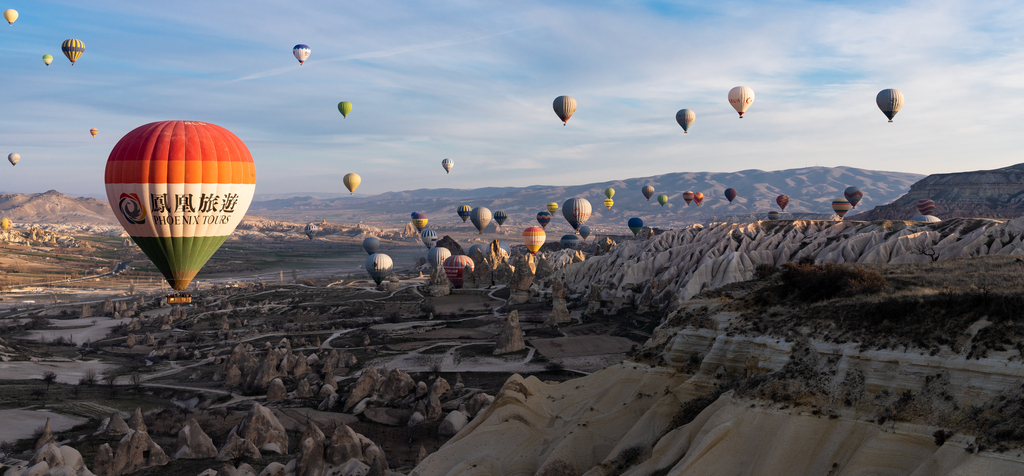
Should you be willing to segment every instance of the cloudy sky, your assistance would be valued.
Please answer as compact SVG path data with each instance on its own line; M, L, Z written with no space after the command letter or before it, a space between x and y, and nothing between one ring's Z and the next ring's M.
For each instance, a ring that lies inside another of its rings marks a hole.
M3 154L20 152L23 162L0 172L3 191L102 195L104 162L115 142L134 127L157 120L186 119L211 122L230 129L248 145L257 163L258 193L342 192L341 176L352 171L362 175L364 193L423 188L574 184L686 171L774 170L816 165L927 173L995 168L1023 162L1024 48L1018 33L1024 21L1024 3L1017 1L867 1L491 2L453 1L443 2L251 0L91 1L8 0L0 8L16 8L22 16L13 25L0 27L0 142ZM873 103L876 92L889 86L902 90L907 102L891 125ZM754 88L757 97L746 118L738 120L725 95L737 84ZM565 128L552 111L552 99L563 93L575 97L580 107ZM87 51L73 68L60 52L60 43L66 38L82 39ZM697 121L685 136L673 117L684 106L697 112ZM301 68L290 52L295 43L309 44L313 55ZM355 110L344 120L335 107L342 100L352 101ZM439 162L447 156L456 162L451 175L445 175ZM54 63L46 68L39 57L53 54ZM101 131L95 140L87 132L92 126Z

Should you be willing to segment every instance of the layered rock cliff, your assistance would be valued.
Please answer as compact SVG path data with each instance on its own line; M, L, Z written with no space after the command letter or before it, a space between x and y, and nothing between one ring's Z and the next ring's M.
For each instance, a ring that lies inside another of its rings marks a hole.
M916 208L917 201L921 199L932 199L935 203L934 215L944 219L960 217L1015 218L1024 215L1024 163L993 170L930 175L912 185L909 192L890 204L880 206L857 215L856 220L905 220L919 214Z

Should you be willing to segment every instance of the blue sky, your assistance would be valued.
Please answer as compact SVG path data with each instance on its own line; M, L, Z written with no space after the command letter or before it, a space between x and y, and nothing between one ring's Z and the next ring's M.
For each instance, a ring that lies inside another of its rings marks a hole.
M576 184L683 171L773 170L818 165L929 173L994 168L1023 162L1021 120L1024 115L1024 47L1017 31L1024 22L1024 3L1007 1L842 2L838 1L484 2L143 1L66 1L8 0L0 9L16 8L21 16L13 26L0 27L1 153L20 152L23 162L0 173L4 191L102 195L104 162L115 142L134 127L157 120L184 119L207 121L229 128L249 146L257 163L258 193L341 192L344 173L359 172L364 193L421 188ZM907 103L891 125L873 103L876 92L890 86L903 90ZM725 97L736 84L754 88L757 98L745 118L739 121ZM551 101L562 93L576 97L580 107L565 128L552 112ZM87 50L74 68L59 52L66 38L82 39ZM697 121L686 136L674 121L675 111L685 107L696 111ZM290 52L296 43L309 44L313 54L301 68ZM355 104L348 120L341 117L335 105L345 99ZM439 162L448 156L456 162L451 175L445 175ZM56 57L48 69L39 58L46 52ZM87 132L92 126L101 131L95 140Z

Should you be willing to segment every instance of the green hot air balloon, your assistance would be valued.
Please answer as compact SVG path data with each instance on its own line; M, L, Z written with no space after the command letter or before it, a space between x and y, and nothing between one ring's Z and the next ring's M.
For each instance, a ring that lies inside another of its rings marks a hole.
M46 54L42 56L42 60L46 66L48 66L52 63L53 59L53 55Z
M612 199L616 191L612 188L607 188L603 191L608 199Z
M347 116L352 110L352 103L347 101L343 101L338 104L338 109L345 119Z
M661 205L662 206L666 205L669 199L668 195L662 194L657 197L657 200Z

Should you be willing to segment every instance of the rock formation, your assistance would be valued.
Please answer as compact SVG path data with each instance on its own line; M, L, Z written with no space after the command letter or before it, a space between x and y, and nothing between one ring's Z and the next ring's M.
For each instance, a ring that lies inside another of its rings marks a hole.
M40 437L37 441L35 445L35 449L38 450L45 445L51 443L55 443L55 439L52 433L52 430L50 424L50 420L48 417L44 425L43 431Z
M176 449L172 459L193 459L212 458L217 456L218 452L211 439L202 429L199 424L194 418L190 418L178 433L177 438Z
M105 420L105 424L102 423L97 433L101 433L110 436L119 436L126 435L131 430L118 411L114 411L108 419Z
M566 303L564 286L557 280L552 281L552 310L548 317L546 324L552 326L559 324L571 322L571 318Z
M507 318L504 326L498 336L493 355L497 355L515 352L525 349L525 343L519 321L518 311L512 310Z
M262 451L267 451L282 454L288 454L288 437L285 429L275 415L268 409L255 402L249 413L238 426L236 432L238 436L251 442L254 446Z
M87 468L79 451L69 446L63 446L50 442L39 447L29 461L27 467L22 471L17 469L9 470L4 474L10 475L41 476L94 476L92 472ZM4 468L4 464L0 464L0 469Z
M274 378L270 383L266 399L268 402L282 400L287 398L287 391L282 380L279 378Z
M532 285L535 277L536 265L533 254L525 253L521 253L518 257L512 279L509 285L511 295L508 301L509 304L517 304L526 302L530 296L530 288Z
M105 442L100 448L93 465L98 475L103 476L119 476L132 473L145 468L165 465L170 461L161 447L154 442L145 430L145 424L133 416L131 426L142 430L131 429L119 442L116 450L112 450L111 446ZM141 419L141 410L137 409L136 413Z
M438 435L443 438L447 438L453 436L463 429L469 421L466 415L458 410L454 410L447 415L439 426L438 429Z
M262 456L260 452L253 442L241 437L233 430L227 440L216 456L216 461L231 461L243 458L251 460L259 460Z
M451 285L442 266L439 266L431 271L428 288L428 293L433 297L440 297L450 294Z

